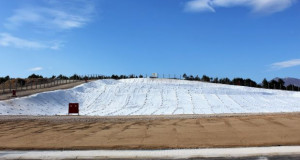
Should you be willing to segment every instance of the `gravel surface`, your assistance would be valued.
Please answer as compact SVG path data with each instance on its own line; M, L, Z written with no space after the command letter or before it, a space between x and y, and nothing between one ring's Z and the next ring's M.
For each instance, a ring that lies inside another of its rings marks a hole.
M50 122L55 122L59 123L64 122L103 122L134 121L139 121L160 120L182 119L188 119L207 118L228 117L241 117L262 116L276 116L281 115L292 116L296 116L300 115L300 112L296 112L292 113L264 113L258 114L260 113L246 114L201 114L179 115L149 115L121 116L86 116L76 115L54 116L40 116L18 115L1 115L0 118L0 122L15 121L30 121L34 120Z
M18 149L25 150L36 149L40 150L83 149L164 149L200 148L233 147L281 146L294 145L300 145L300 113L281 114L277 114L217 115L197 115L155 116L133 116L111 117L68 116L0 116L0 149Z

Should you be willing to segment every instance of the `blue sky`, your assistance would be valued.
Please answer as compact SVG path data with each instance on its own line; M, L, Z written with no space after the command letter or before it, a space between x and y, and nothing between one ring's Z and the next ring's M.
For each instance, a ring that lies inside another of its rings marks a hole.
M269 79L276 77L293 77L300 78L300 2L296 0L164 0L79 0L73 1L19 0L0 1L0 76L25 77L33 73L48 76L62 74L69 75L76 74L149 74L153 72L178 75L184 73L198 75L204 74L215 77L227 77L232 78L237 77L250 78L259 82L265 77Z

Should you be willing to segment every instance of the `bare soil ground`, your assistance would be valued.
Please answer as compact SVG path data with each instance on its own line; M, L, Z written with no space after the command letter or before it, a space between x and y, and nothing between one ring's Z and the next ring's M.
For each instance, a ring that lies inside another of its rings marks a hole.
M162 149L185 148L235 147L262 146L300 145L300 113L283 113L281 114L221 115L188 115L166 116L135 116L113 117L97 117L75 116L51 116L45 117L23 116L0 116L0 149L22 149L26 150L33 149L122 149Z
M79 81L77 82L65 84L62 84L60 85L47 88L40 88L29 90L17 91L17 97L21 97L28 96L34 94L43 92L52 91L60 89L67 89L72 88L78 85L85 83L84 81ZM5 100L14 98L16 97L11 97L12 95L12 93L2 94L0 89L0 100Z

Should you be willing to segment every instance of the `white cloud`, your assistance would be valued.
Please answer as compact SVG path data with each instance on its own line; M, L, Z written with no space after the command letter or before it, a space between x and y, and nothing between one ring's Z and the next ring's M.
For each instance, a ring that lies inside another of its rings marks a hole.
M6 29L11 30L8 32L16 34L22 31L26 30L26 31L30 37L43 37L43 39L50 39L46 41L38 41L28 40L28 38L20 38L12 35L8 33L0 33L0 46L7 46L21 48L42 49L40 48L56 50L61 48L64 44L59 40L53 40L53 38L62 37L61 33L64 31L82 27L86 25L92 19L95 12L95 2L90 0L74 0L70 1L54 0L44 0L34 5L29 4L13 10L13 14L6 19L3 23Z
M55 41L53 42L52 42L50 46L49 47L49 48L54 50L58 50L62 47L64 46L63 42L59 41Z
M197 12L201 12L206 11L215 12L215 8L222 7L234 7L238 6L247 7L251 9L253 13L258 13L271 14L273 13L282 11L288 8L294 4L297 0L192 0L188 2L187 1L185 8L186 11Z
M13 36L7 33L0 33L0 46L7 47L23 48L32 49L52 49L56 50L60 48L61 44L60 42L44 43L39 42L30 40L28 40Z
M29 69L29 71L40 71L44 69L41 67L37 67Z
M287 68L291 67L300 66L300 59L293 59L291 60L280 62L275 63L271 64L271 67L274 69L280 69Z
M54 30L64 30L82 27L90 21L92 17L95 12L95 6L93 1L87 0L75 0L69 1L53 0L49 1L45 0L37 5L30 5L24 6L14 10L12 15L4 22L4 26L9 29L18 29L24 26L35 30L40 29L53 31Z
M185 8L187 11L198 12L208 11L215 12L215 10L210 4L210 0L195 0L191 1L186 4L186 8Z
M36 7L32 8L24 8L16 10L15 10L13 15L7 19L6 23L4 25L6 28L11 29L15 29L27 25L33 26L34 28L43 29L49 29L62 30L75 28L79 28L85 25L90 19L88 15L82 15L78 13L71 13L61 10L50 8L39 7Z

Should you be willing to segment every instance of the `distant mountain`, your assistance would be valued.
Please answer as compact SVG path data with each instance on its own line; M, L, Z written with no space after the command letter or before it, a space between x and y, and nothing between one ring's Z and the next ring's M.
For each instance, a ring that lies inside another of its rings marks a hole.
M285 82L285 86L287 86L291 84L296 86L300 86L300 79L288 77L284 78L280 78ZM277 81L279 78L277 77L273 79Z

